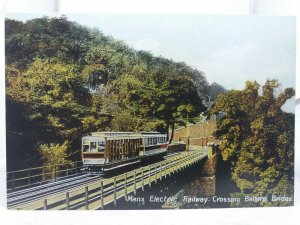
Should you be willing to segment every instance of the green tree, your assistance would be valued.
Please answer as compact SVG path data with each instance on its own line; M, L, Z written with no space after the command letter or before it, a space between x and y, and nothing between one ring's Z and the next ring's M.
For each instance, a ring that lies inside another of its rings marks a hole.
M8 19L5 20L6 37L5 38L6 64L16 64L21 69L25 69L37 58L45 59L54 57L59 59L61 62L69 64L78 64L78 66L82 66L86 64L85 57L88 51L93 44L98 44L106 40L100 32L96 32L72 22L68 21L66 17L64 16L58 18L50 18L46 17L29 20L25 23Z
M68 146L69 145L68 141L65 141L64 143L60 145L60 144L51 143L49 144L40 144L38 150L41 155L41 157L44 162L44 166L46 166L47 170L47 172L51 172L53 178L57 175L55 170L57 169L55 167L59 164L64 164L70 162L67 160L67 156Z
M285 89L282 93L278 94L279 83L274 80L268 80L262 88L262 94L260 94L259 83L247 81L245 90L237 91L230 91L223 95L219 96L211 113L223 112L223 117L219 120L217 128L216 136L222 140L221 151L224 160L232 160L232 179L241 190L242 193L252 193L260 196L269 194L293 196L294 142L294 114L285 112L281 108L287 100L294 95L294 90L290 88ZM278 202L274 203L260 203L263 205L267 204L272 205L287 205L292 204L289 202Z
M50 142L62 143L66 140L72 141L77 138L81 137L82 134L84 118L90 114L91 96L76 66L59 63L56 59L46 60L37 59L32 64L25 72L21 73L12 66L8 66L6 72L6 90L7 98L11 104L23 106L23 111L17 113L22 116L18 116L22 122L18 124L15 123L15 118L8 117L8 129L12 128L12 134L19 130L21 136L29 136L34 137L35 143L52 143ZM30 129L29 134L24 132L28 127L32 128ZM27 127L23 127L25 123Z
M191 116L197 116L200 112L206 110L203 104L203 100L198 94L197 89L192 79L186 76L182 76L179 74L173 73L165 76L165 79L162 79L158 84L154 84L154 89L152 90L150 95L152 100L151 104L149 104L151 111L155 117L165 121L167 126L167 130L171 129L171 134L169 138L169 142L172 142L175 126L176 121L180 118Z
M221 94L223 94L227 92L227 91L224 87L219 84L215 82L213 82L213 83L209 85L208 90L209 90L208 93L209 102L210 104L214 103L217 99L217 97Z

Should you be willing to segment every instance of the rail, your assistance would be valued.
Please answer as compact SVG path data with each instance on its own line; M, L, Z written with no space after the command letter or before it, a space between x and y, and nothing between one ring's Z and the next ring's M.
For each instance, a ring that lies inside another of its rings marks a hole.
M55 181L63 176L68 176L73 174L77 174L82 166L82 161L73 162L61 164L57 164L53 166L44 166L25 169L7 172L7 190L12 191L16 189L23 188L36 184L51 181Z
M103 209L105 205L112 203L117 204L117 200L128 195L133 192L135 195L138 189L143 189L147 184L150 188L152 183L162 179L184 169L208 156L207 149L203 149L202 151L183 152L183 153L167 159L161 162L155 163L114 177L101 180L87 186L83 186L64 193L58 194L42 199L13 207L13 209L38 210L43 210L53 209L57 210L78 209L84 210L85 209Z

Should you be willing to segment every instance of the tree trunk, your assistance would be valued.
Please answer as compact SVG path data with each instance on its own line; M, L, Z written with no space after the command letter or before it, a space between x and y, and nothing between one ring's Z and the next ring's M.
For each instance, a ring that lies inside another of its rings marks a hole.
M167 140L169 140L169 135L170 137L169 132L169 123L167 121Z
M169 142L170 145L173 139L175 126L175 122L174 121L171 125L171 136Z

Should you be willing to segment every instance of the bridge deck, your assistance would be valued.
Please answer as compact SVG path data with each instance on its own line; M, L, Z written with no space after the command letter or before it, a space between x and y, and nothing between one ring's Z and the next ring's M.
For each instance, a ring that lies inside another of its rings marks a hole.
M152 183L162 179L195 163L200 161L208 156L208 152L207 147L203 147L199 150L184 152L172 156L161 162L156 163L110 178L97 180L97 181L74 188L62 193L45 196L32 200L29 202L23 202L19 204L14 204L12 207L8 206L9 209L27 209L29 210L40 209L103 209L105 205L112 203L117 204L117 200L126 196L131 193L135 193L139 189L143 189L147 185L151 186Z

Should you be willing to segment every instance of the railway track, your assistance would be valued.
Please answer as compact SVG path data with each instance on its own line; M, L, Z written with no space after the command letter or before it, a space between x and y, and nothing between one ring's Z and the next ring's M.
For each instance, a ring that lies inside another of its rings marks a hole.
M82 186L83 187L98 181L101 181L103 173L97 174L77 174L72 176L60 178L58 181L48 183L21 190L8 193L7 198L7 208L15 208L19 205L27 204L44 198L66 192L67 191L72 191L72 189L76 189ZM73 209L80 208L84 203L81 202L71 207ZM166 159L176 155L180 153L172 153L165 156ZM105 195L110 194L112 190L106 192ZM99 199L96 197L91 199L91 201ZM142 180L144 178L139 178L138 181Z
M13 208L19 205L32 202L41 199L45 197L62 193L68 190L71 190L83 186L87 185L96 181L101 180L101 174L95 175L97 174L81 174L67 178L62 179L58 181L49 183L18 191L12 192L7 195L7 208Z

